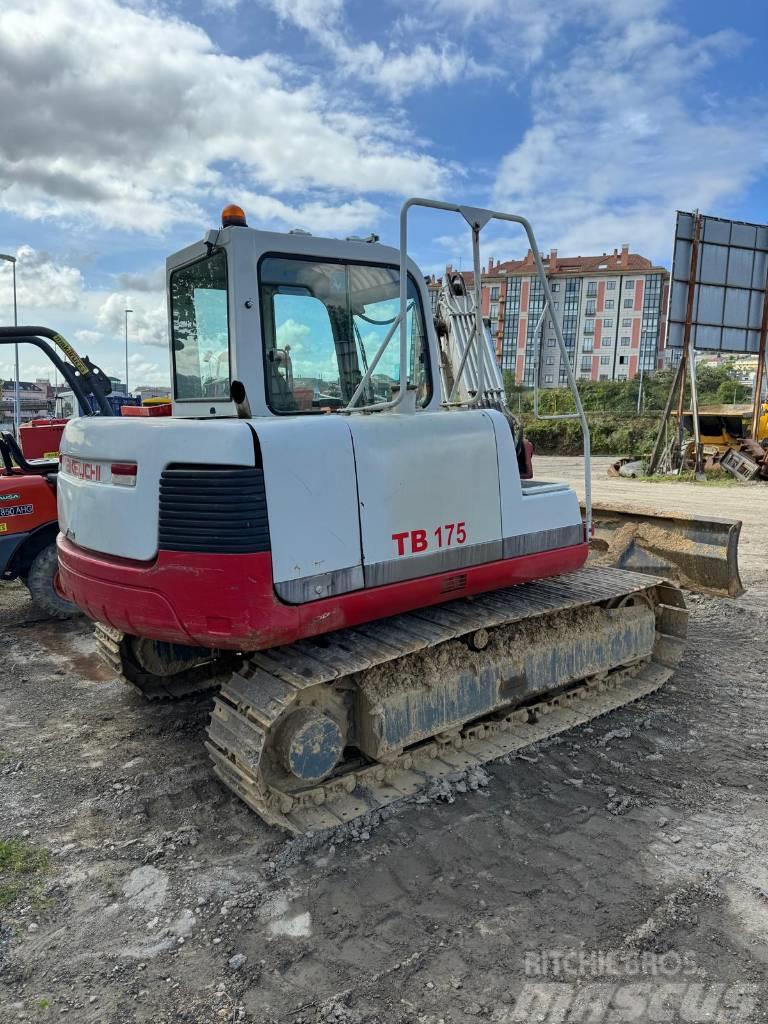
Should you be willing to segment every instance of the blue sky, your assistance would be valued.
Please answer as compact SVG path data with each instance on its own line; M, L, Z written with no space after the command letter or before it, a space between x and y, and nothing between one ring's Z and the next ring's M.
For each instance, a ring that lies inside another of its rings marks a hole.
M4 0L0 21L0 251L18 254L21 320L55 326L111 373L122 374L122 309L131 306L131 381L136 384L168 380L162 269L165 255L202 236L228 200L242 203L252 225L285 231L298 225L318 234L376 233L395 243L399 205L408 194L423 194L521 213L531 218L541 245L567 255L601 252L624 244L668 266L675 208L699 208L711 214L765 222L768 155L768 84L764 73L768 9L753 0L665 2L661 0L419 0L206 0ZM427 272L468 259L468 245L458 220L423 213L415 220L411 254ZM502 228L489 231L484 257L511 258L526 249L520 238ZM10 274L0 269L0 321L10 322ZM24 361L27 376L48 370L35 356ZM0 375L10 371L2 353Z

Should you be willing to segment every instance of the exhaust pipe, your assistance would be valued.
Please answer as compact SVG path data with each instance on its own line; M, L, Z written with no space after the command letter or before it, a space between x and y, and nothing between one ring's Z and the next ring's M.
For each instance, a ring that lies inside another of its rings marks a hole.
M230 389L230 395L231 399L235 405L238 418L244 419L248 419L252 418L252 413L246 390L244 384L238 380L233 380Z

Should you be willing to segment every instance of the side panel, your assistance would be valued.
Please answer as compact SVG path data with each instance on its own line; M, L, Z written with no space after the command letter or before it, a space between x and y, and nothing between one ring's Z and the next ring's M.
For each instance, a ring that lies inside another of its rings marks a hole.
M262 453L270 528L275 589L282 599L294 603L310 601L363 587L360 532L354 455L349 420L341 417L308 416L254 421Z
M75 418L67 424L62 440L61 454L77 460L78 476L68 470L68 460L63 457L57 483L59 518L62 533L83 548L125 558L144 561L154 558L158 549L159 490L161 473L170 464L180 464L254 466L254 437L247 422L238 420L187 420L172 418ZM136 486L128 488L111 484L111 462L133 462L137 464Z
M366 588L500 559L502 542L497 455L493 424L482 411L447 412L358 416L350 419L357 471Z
M512 434L508 424L502 414L488 409L486 413L494 428L497 448L500 486L503 545L502 557L509 558L582 543L584 539L583 524L578 499L574 491L565 484L548 484L537 481L521 483Z

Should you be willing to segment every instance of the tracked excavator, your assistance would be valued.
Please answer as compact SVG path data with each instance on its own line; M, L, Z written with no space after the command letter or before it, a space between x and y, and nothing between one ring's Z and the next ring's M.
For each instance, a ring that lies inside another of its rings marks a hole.
M125 679L150 699L175 698L217 686L206 745L217 777L268 822L296 833L331 828L417 792L431 781L504 755L652 692L670 676L684 648L687 614L680 588L660 575L586 564L592 527L588 430L559 327L557 336L584 435L585 508L566 484L534 479L519 423L510 414L480 311L480 233L492 218L519 225L528 237L547 304L553 300L531 227L523 217L435 201L408 200L400 215L400 249L383 246L376 238L340 240L253 230L239 207L225 208L221 227L170 258L167 263L173 391L172 414L71 420L64 431L59 482L59 586L94 620L102 652ZM456 288L444 296L443 323L435 331L424 277L407 255L409 216L424 207L458 214L471 228L476 290Z

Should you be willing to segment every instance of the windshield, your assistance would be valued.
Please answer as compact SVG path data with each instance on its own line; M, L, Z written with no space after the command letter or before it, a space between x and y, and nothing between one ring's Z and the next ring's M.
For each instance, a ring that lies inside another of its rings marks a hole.
M390 401L400 385L399 342L399 272L398 268L275 257L265 257L260 264L260 284L266 363L267 397L272 409L279 412L308 412L342 408L349 403L369 368L371 373L356 405L374 405ZM408 277L407 335L409 339L408 384L416 388L418 405L424 406L432 395L422 309L416 282Z
M172 272L170 282L172 338L174 373L174 392L177 400L228 398L230 392L229 347L227 301L227 266L224 251L217 251L210 256L188 266Z

